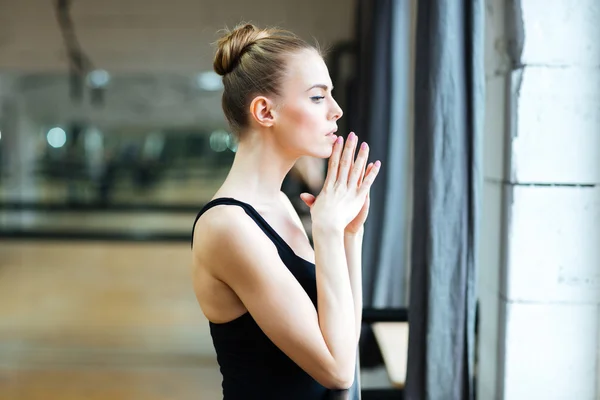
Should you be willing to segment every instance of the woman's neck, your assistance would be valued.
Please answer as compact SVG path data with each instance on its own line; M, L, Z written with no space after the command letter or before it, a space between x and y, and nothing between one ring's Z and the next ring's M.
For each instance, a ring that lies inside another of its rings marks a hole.
M245 199L253 200L257 204L267 204L279 200L281 188L284 178L293 166L297 159L282 154L281 150L271 143L264 141L255 140L253 144L248 141L240 141L232 166L220 191L227 193L242 193Z

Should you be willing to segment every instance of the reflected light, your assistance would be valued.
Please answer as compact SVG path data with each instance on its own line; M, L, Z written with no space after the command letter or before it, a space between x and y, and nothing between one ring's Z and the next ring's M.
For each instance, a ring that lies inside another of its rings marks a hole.
M59 148L65 145L66 141L66 132L61 128L57 127L49 130L47 134L47 141L50 146L54 148Z
M228 133L227 142L227 147L234 153L236 153L238 147L238 143L233 133Z
M222 152L228 149L229 133L223 130L217 130L212 132L210 136L209 143L211 149L216 152Z
M93 154L97 152L101 152L103 149L103 136L102 132L98 129L94 127L87 129L85 137L84 146L86 153Z
M159 132L154 132L149 134L146 138L144 143L142 152L145 158L152 159L159 159L164 148L165 144L165 139L163 135Z
M87 82L90 87L95 88L102 88L107 86L110 80L110 75L107 71L100 69L92 71L87 75Z
M202 90L209 91L218 91L223 88L221 76L216 73L211 71L212 72L207 72L199 73L196 77L196 83L198 87Z
M0 130L0 141L2 138L2 133Z

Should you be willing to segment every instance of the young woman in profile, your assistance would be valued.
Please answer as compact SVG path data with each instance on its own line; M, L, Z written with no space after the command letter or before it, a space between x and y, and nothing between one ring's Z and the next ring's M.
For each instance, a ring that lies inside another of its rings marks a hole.
M342 111L332 96L332 85L328 70L319 50L287 31L257 28L247 23L235 28L220 39L214 60L214 70L223 76L224 91L222 105L226 117L239 142L234 162L226 179L211 201L201 210L194 224L193 242L193 285L201 309L207 317L221 372L224 399L298 400L328 399L350 387L354 382L362 308L361 277L361 252L363 228L369 209L369 190L380 170L380 161L367 165L369 147L350 132L346 142L335 134ZM304 192L300 197L310 207L314 252L298 216L281 187L284 178L300 156L329 158L328 171L322 190L316 197Z

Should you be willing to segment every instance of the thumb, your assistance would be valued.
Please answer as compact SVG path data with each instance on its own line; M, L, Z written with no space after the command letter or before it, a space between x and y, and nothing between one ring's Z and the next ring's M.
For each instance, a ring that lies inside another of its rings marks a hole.
M304 202L307 206L311 207L313 204L315 200L315 196L311 195L313 194L306 193L302 193L301 192L300 197Z

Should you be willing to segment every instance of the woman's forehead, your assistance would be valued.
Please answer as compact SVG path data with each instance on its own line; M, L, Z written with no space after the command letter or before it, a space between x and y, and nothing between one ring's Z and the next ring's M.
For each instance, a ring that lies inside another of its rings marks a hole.
M308 51L292 56L288 66L288 73L289 83L295 86L302 86L306 90L315 85L325 85L331 88L331 81L327 67L321 56L315 51Z

